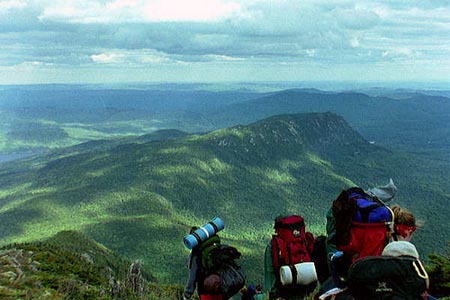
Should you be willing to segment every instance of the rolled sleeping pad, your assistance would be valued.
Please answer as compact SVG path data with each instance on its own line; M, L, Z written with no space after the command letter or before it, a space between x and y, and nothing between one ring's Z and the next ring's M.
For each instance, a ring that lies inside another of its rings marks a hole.
M312 262L303 262L305 263L300 263L293 265L285 265L280 268L280 280L282 285L297 284L303 285L307 285L317 280L317 275L314 263Z
M198 245L201 242L207 239L211 236L224 229L224 223L219 217L215 217L209 222L197 229L192 233L187 235L183 238L184 245L189 249L191 249Z

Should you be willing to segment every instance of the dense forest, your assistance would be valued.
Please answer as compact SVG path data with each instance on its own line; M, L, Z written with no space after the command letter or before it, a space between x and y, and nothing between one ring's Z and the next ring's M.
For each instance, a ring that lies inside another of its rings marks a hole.
M325 214L331 202L343 188L357 185L365 188L384 183L392 176L400 190L395 202L410 208L426 224L417 233L417 243L422 253L443 252L447 246L448 228L445 218L448 211L448 187L444 183L446 176L441 176L442 169L431 161L402 152L396 152L371 144L349 126L342 117L329 113L275 116L246 126L239 126L198 135L190 135L164 140L146 140L138 139L121 144L104 143L93 151L79 151L80 147L26 160L21 163L5 164L0 174L2 207L1 243L29 241L48 237L62 230L79 230L110 248L130 258L141 258L145 267L165 282L181 282L185 275L184 262L187 253L180 241L191 225L201 224L214 216L221 216L228 225L223 236L242 248L246 264L255 266L250 273L254 280L261 280L262 252L272 233L273 220L278 214L297 213L305 216L310 231L317 235L324 233Z

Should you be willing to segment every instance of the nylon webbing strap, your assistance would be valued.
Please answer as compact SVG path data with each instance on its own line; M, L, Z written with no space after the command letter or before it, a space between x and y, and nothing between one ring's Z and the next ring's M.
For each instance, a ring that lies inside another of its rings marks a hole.
M217 233L219 230L219 229L215 223L210 221L211 222L207 222L215 229L213 230Z
M292 277L292 282L290 283L295 284L296 284L298 279L298 273L296 267L294 265L290 264L289 267L291 271Z
M417 260L413 262L412 263L415 269L418 276L426 280L429 278L427 273L422 264L419 260ZM428 282L427 283L428 285Z
M202 242L201 238L195 231L191 234L194 236L198 243Z

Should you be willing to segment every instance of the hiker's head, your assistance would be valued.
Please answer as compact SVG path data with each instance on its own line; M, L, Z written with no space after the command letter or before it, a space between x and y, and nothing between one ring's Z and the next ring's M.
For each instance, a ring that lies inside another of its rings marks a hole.
M397 205L391 207L394 214L394 234L396 234L398 239L401 240L410 241L414 232L417 228L416 220L413 214L408 210Z
M419 255L417 250L415 246L411 243L407 241L394 241L390 243L383 249L382 255L389 256L409 256L414 257L418 259Z

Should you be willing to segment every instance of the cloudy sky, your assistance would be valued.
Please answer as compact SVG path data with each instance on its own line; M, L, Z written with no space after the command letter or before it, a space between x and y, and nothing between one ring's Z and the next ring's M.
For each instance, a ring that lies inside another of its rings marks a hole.
M364 0L358 1L336 0L85 0L0 0L0 84L57 83L169 82L270 81L383 81L450 82L450 0Z

